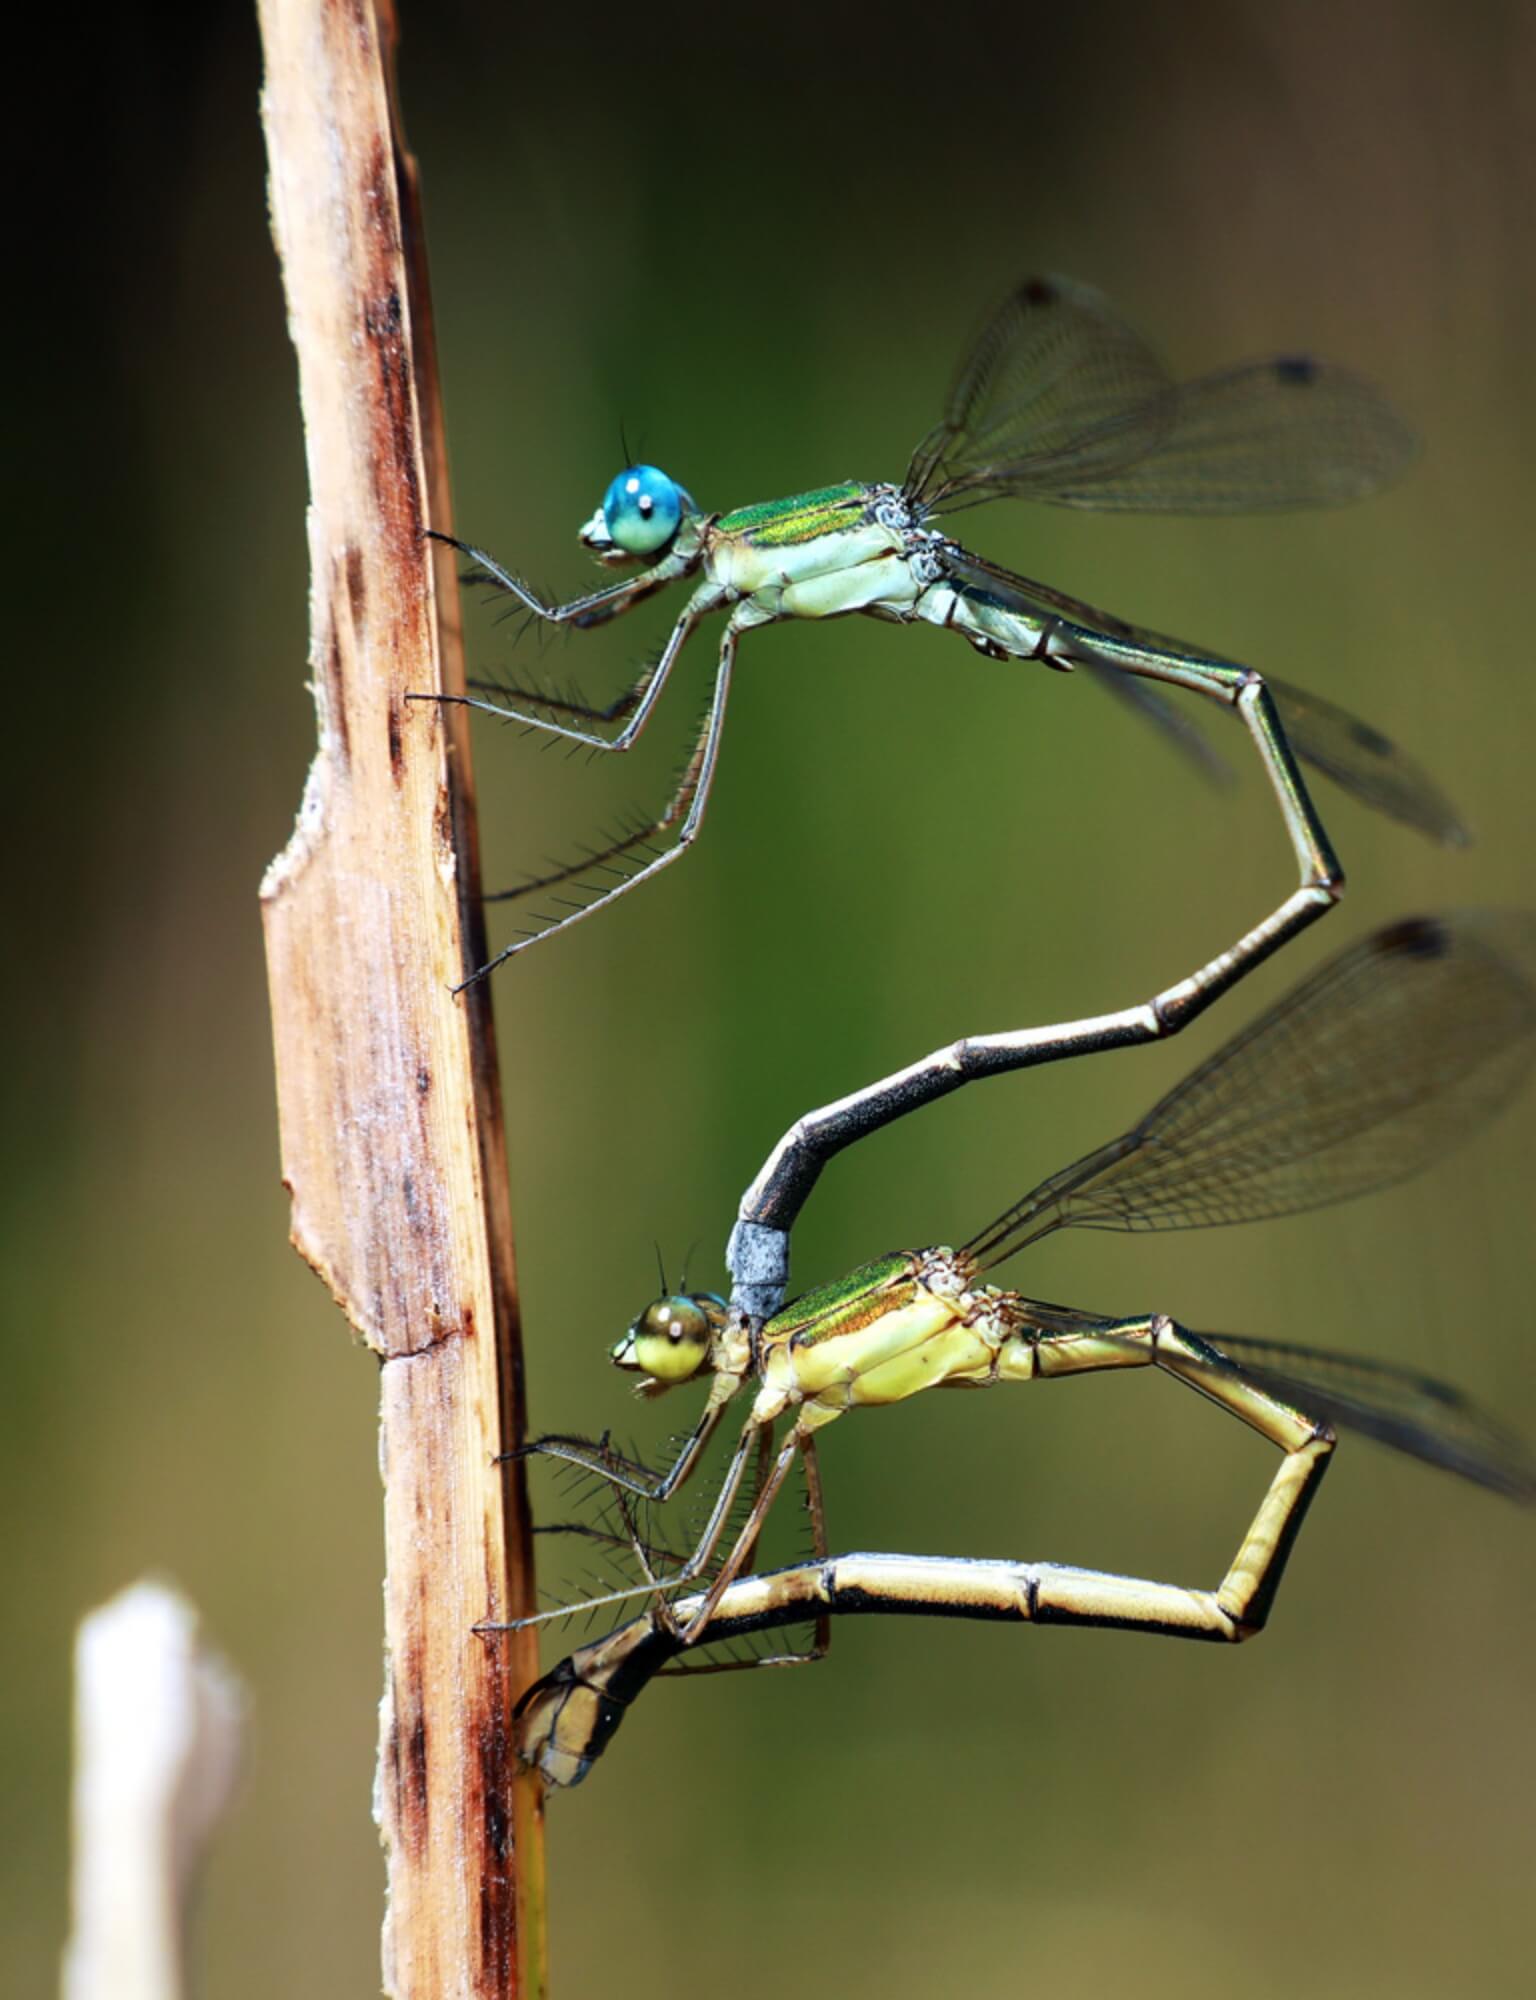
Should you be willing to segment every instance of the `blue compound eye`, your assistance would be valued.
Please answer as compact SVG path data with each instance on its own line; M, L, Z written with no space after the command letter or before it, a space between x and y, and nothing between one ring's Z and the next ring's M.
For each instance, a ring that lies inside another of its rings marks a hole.
M611 483L604 498L602 513L615 548L640 557L657 551L669 541L678 529L687 495L666 473L651 465L637 465L622 471Z

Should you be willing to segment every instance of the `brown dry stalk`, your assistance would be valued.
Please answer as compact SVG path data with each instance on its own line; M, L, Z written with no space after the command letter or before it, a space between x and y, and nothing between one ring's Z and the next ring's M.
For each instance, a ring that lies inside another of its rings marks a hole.
M267 69L263 97L274 228L299 372L310 486L311 660L319 739L293 837L263 884L284 1177L292 1199L292 1238L379 1359L386 1544L386 1673L377 1798L390 1882L383 1951L386 1989L400 2000L535 1994L542 1990L542 1831L536 1781L518 1774L510 1730L511 1702L535 1671L533 1643L476 1636L476 1624L515 1617L531 1605L531 1543L520 1471L494 1461L521 1433L522 1390L501 1100L487 988L454 998L449 988L483 957L471 771L461 712L405 703L406 692L464 685L453 569L421 532L449 522L446 469L416 174L400 140L391 87L395 24L388 0L257 0Z

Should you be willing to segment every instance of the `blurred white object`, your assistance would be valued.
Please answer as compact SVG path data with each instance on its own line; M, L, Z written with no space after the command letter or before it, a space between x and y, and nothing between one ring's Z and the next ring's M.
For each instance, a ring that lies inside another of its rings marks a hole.
M142 1581L83 1619L76 1638L75 1769L73 1792L72 1934L63 1958L63 2000L175 2000L182 1993L185 1927L198 1864L234 1789L246 1702L242 1684L226 1663L199 1643L197 1614L187 1601L164 1585Z

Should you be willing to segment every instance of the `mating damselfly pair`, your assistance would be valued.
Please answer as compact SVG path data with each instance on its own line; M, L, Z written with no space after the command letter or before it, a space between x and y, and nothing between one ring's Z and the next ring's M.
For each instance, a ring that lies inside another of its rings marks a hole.
M698 834L716 767L739 638L763 624L863 613L897 623L928 622L956 632L986 656L1082 674L1123 699L1198 757L1207 747L1163 689L1192 692L1238 711L1275 793L1300 875L1294 891L1216 956L1146 999L1063 1027L971 1036L826 1108L782 1147L744 1198L727 1253L735 1303L757 1318L781 1304L788 1278L788 1231L825 1157L858 1137L977 1076L1172 1034L1335 904L1343 874L1297 764L1298 755L1365 802L1444 843L1464 840L1462 821L1428 776L1379 731L1331 703L1215 654L1139 627L977 556L930 524L956 510L1008 496L1082 509L1216 515L1337 504L1367 495L1399 475L1415 453L1413 434L1377 390L1349 371L1308 356L1276 356L1181 383L1098 293L1061 278L1033 276L1014 287L957 368L942 416L913 453L901 485L848 482L712 516L678 482L651 465L621 471L579 538L602 563L639 572L606 588L552 606L481 549L457 543L483 580L538 622L581 630L606 625L677 581L695 586L657 660L606 707L503 680L476 682L470 705L592 750L628 751L646 728L685 641L712 612L726 614L713 696L674 797L657 818L492 901L555 893L564 901L469 979L606 906L677 860ZM675 829L674 845L651 853L648 843Z
M1361 1195L1432 1167L1509 1101L1536 1057L1536 914L1485 912L1401 922L1340 955L1197 1068L1132 1127L1046 1179L960 1247L891 1253L809 1293L755 1330L708 1293L665 1297L644 1310L611 1356L652 1394L707 1374L712 1382L701 1418L671 1468L658 1478L599 1441L547 1436L530 1449L575 1465L644 1502L666 1501L684 1484L729 1405L746 1388L756 1391L697 1544L667 1573L625 1506L636 1581L542 1616L562 1617L644 1594L658 1599L651 1613L564 1662L524 1699L523 1751L556 1784L579 1781L643 1682L689 1648L812 1619L814 1646L771 1665L822 1654L834 1612L897 1610L1105 1625L1208 1640L1241 1640L1263 1629L1298 1531L1343 1427L1527 1504L1536 1502L1536 1462L1517 1439L1445 1382L1398 1366L1319 1350L1299 1341L1192 1332L1161 1311L1127 1317L1049 1303L981 1282L984 1274L1062 1227L1158 1232L1284 1216ZM870 1557L830 1560L816 1452L821 1431L848 1412L904 1401L928 1388L981 1388L1137 1367L1154 1367L1191 1386L1277 1446L1283 1458L1222 1582L1212 1591L1065 1567ZM735 1589L795 1459L804 1461L814 1560ZM723 1526L745 1481L749 1509L723 1560L714 1561Z
M1229 513L1349 501L1385 484L1412 456L1413 438L1378 392L1345 371L1305 357L1274 358L1180 384L1098 295L1057 279L1029 279L1009 296L962 362L941 420L917 449L900 486L847 482L713 516L657 467L630 466L615 479L580 539L605 564L642 566L624 582L550 606L509 571L463 543L478 572L537 620L582 629L607 623L675 581L694 585L657 661L606 708L531 688L479 681L471 704L593 749L628 750L650 720L683 644L710 613L726 616L712 699L675 796L655 820L510 895L577 888L589 873L612 875L534 933L558 932L666 868L697 836L715 770L738 641L761 624L859 613L955 630L985 656L1083 672L1192 747L1197 742L1161 688L1195 692L1239 711L1277 797L1301 876L1296 890L1227 950L1148 1001L1063 1027L970 1037L805 1119L782 1141L743 1201L730 1249L732 1301L690 1294L648 1308L614 1356L657 1389L708 1371L713 1382L702 1420L675 1464L658 1476L600 1444L550 1437L531 1448L576 1463L635 1500L662 1503L684 1483L728 1403L750 1380L759 1386L695 1546L663 1562L627 1511L617 1540L634 1560L638 1580L588 1604L651 1593L655 1607L605 1661L562 1685L612 1690L640 1657L686 1650L721 1629L777 1491L797 1460L804 1470L819 1556L825 1554L814 1437L843 1411L941 1385L978 1385L1139 1364L1158 1364L1233 1410L1283 1449L1284 1462L1221 1591L1200 1597L1206 1637L1240 1637L1261 1625L1295 1531L1332 1448L1331 1422L1353 1423L1431 1461L1529 1498L1531 1473L1516 1448L1441 1384L1299 1348L1192 1335L1157 1313L1129 1321L1045 1305L979 1282L1000 1259L1066 1222L1141 1229L1289 1211L1398 1177L1487 1109L1472 1072L1448 1053L1453 1014L1481 1023L1496 1060L1524 1063L1532 1014L1520 919L1405 925L1346 955L1190 1078L1131 1133L1043 1186L964 1248L887 1258L783 1311L788 1231L826 1156L974 1076L1173 1034L1336 901L1343 876L1298 768L1298 755L1377 808L1445 842L1463 838L1460 821L1429 779L1378 732L1333 705L1209 651L1142 629L983 560L931 524L953 510L1003 496L1122 511ZM1191 1630L1157 1585L1102 1578L1118 1609L1094 1621ZM553 1711L532 1703L565 1748L544 1758L531 1721L529 1751L552 1778L581 1731L564 1696ZM721 1537L742 1495L747 1515L720 1560ZM1089 1599L1068 1589L1057 1608L1084 1616ZM761 1618L796 1596L786 1585Z

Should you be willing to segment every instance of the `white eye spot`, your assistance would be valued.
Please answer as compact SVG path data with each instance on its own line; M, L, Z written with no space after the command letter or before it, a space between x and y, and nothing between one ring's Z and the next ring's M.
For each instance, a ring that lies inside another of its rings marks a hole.
M649 496L641 496L638 502L638 509L643 517L649 517L654 511L654 500Z
M625 492L630 495L637 495L641 489L641 483L638 477L631 477L625 484Z

